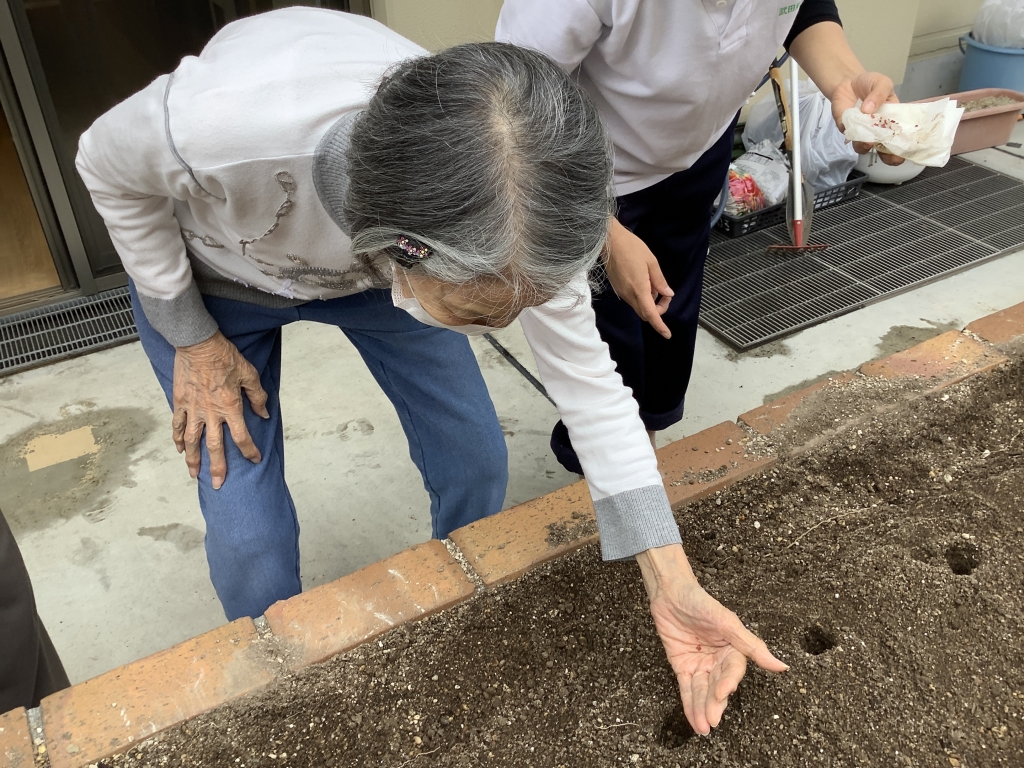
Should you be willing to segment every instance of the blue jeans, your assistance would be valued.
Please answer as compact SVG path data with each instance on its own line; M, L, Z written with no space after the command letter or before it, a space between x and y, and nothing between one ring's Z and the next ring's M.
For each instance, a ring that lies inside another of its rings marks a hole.
M430 496L433 537L444 538L454 529L501 510L507 483L507 452L503 434L468 340L459 333L425 326L392 304L389 293L373 289L356 295L281 309L271 309L227 299L205 297L205 303L223 333L257 370L268 397L269 420L256 416L246 400L243 411L248 429L263 458L257 465L242 457L225 427L226 481L219 491L212 488L205 443L198 483L200 504L206 523L206 549L212 581L229 621L243 616L259 616L274 602L300 593L299 527L295 508L285 481L283 429L279 398L281 371L282 326L301 319L335 325L352 341L379 385L395 407L408 440L410 453ZM141 342L170 404L171 400L175 349L147 322L132 284L132 301Z

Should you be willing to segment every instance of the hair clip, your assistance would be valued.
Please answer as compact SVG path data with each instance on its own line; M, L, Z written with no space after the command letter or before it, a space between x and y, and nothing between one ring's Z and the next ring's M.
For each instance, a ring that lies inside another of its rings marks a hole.
M402 266L408 268L433 255L433 250L429 247L405 235L399 235L396 239L396 245L403 252L404 256L396 256L396 260Z

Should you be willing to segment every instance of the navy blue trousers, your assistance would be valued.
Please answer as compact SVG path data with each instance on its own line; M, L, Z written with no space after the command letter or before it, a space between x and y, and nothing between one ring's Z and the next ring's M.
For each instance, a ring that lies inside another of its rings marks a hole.
M68 687L70 683L57 653L37 613L30 579L16 541L2 512L0 512L0 714L19 707L38 707L42 698Z
M644 189L617 198L619 221L648 245L675 294L663 319L673 335L670 340L662 337L607 285L593 300L597 326L624 381L639 403L640 415L648 430L661 431L681 420L693 362L704 271L715 199L722 189L731 158L735 121L694 165ZM557 459L568 470L583 474L564 425L560 420L552 432L551 447Z

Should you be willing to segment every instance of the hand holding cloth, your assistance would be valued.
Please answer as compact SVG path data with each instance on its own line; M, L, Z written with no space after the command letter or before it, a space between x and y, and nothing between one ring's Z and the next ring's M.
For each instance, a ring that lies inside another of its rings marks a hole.
M869 143L883 152L892 154L922 165L940 167L948 162L957 127L964 110L956 105L956 101L947 98L925 103L883 103L875 112L868 114L861 112L859 100L856 106L844 111L842 117L845 136L848 141Z

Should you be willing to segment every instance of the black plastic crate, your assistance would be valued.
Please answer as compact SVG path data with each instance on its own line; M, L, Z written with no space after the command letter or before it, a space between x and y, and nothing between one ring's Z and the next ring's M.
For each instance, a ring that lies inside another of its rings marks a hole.
M782 203L735 218L724 212L715 227L730 237L735 238L785 222L786 218L786 203ZM868 176L854 169L844 183L831 187L815 194L814 201L814 209L818 210L857 198Z

